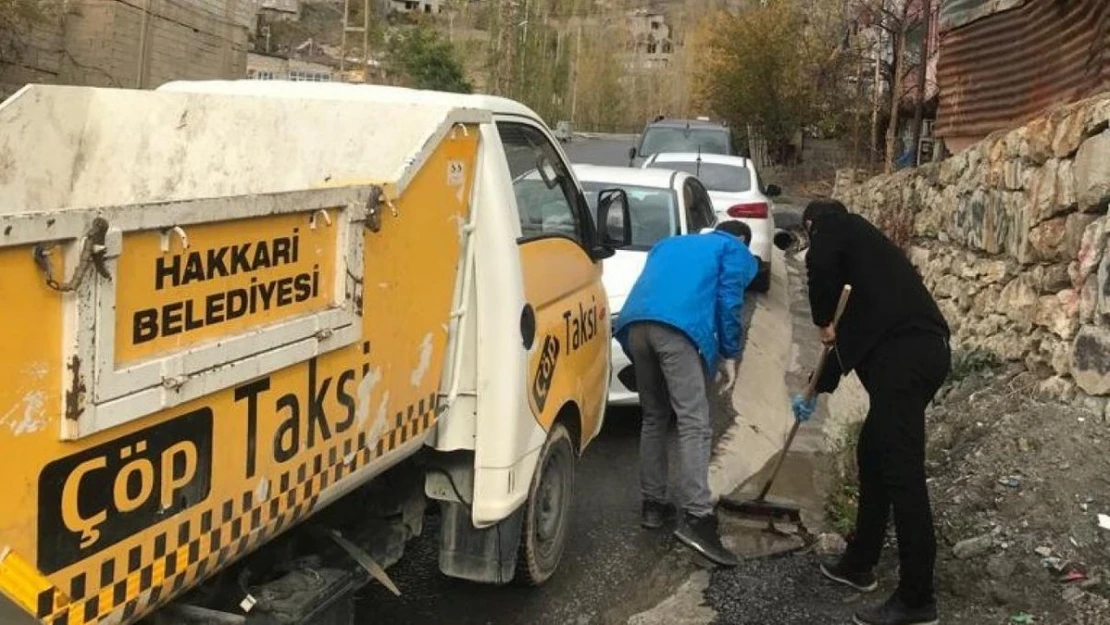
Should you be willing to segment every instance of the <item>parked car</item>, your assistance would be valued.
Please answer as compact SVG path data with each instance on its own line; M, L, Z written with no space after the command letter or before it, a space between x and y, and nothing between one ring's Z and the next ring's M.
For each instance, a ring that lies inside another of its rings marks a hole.
M696 232L716 226L717 221L707 189L691 174L679 171L584 165L574 165L575 173L583 188L588 203L594 208L599 191L614 188L624 189L628 199L631 224L631 243L603 261L603 282L608 298L610 315L615 319L644 266L648 252L657 241L670 236ZM609 395L609 405L638 405L639 399L632 383L634 376L630 362L614 339L612 350L612 373ZM611 212L608 227L618 231L623 226L620 215Z
M661 153L653 155L644 162L643 167L685 171L696 176L708 191L719 221L739 220L748 224L754 235L749 249L760 261L760 271L750 288L755 291L766 292L770 287L772 250L775 227L773 217L773 202L771 198L781 195L781 189L775 185L764 186L751 160L743 157L704 153Z
M648 124L640 136L638 145L631 148L629 152L630 166L637 166L650 156L660 153L688 152L708 154L733 155L738 153L731 130L727 125L704 118L691 119L658 119Z

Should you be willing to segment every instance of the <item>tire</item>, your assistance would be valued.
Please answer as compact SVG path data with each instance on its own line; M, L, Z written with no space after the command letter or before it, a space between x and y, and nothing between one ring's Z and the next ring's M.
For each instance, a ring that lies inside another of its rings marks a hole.
M749 289L755 292L764 293L769 291L771 284L771 272L769 264L767 267L761 269L751 283Z
M570 511L573 493L575 454L574 446L568 431L562 424L556 423L552 427L540 455L530 488L523 519L515 580L522 585L539 586L548 580L558 567L569 535Z

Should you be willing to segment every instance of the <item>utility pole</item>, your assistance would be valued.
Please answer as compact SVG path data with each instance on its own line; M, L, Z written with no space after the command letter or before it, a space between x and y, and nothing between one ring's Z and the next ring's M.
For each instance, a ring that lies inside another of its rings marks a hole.
M577 110L577 94L579 77L582 29L581 19L579 17L577 27L574 68L574 75L572 83L571 96L571 122L573 126L577 124L576 112Z
M148 34L150 29L150 19L152 7L152 0L146 0L143 10L140 28L139 52L138 56L136 80L136 88L142 89L145 85L147 81L147 70L149 55L149 38Z
M862 128L862 113L864 97L864 88L863 84L865 64L862 54L860 54L857 65L857 75L856 80L857 92L855 101L853 107L854 111L853 138L853 159L852 163L853 169L859 168L860 154L860 147Z
M362 33L362 48L361 63L363 67L362 83L369 82L370 66L371 61L369 47L371 0L363 0L363 23L362 27L351 26L351 0L344 0L343 25L341 36L340 73L345 73L347 54L347 33L357 34Z
M528 27L530 19L528 0L524 0L523 9L524 7L523 34L521 40L520 76L519 81L514 90L518 100L522 99L525 91L525 72L528 47Z
M516 48L515 39L515 13L513 0L498 0L497 40L495 66L496 95L511 96L510 92L515 65L514 53Z

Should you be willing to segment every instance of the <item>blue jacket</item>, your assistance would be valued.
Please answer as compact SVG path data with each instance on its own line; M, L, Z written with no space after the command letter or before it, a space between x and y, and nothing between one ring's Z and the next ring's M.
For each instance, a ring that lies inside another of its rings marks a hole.
M712 233L688 235L666 238L657 243L650 252L643 270L619 313L614 332L624 351L631 358L627 343L628 327L637 322L654 322L668 325L684 333L697 347L708 372L714 372L719 354L729 359L738 357L743 347L741 313L746 288L758 273L759 263L741 240L727 233L717 231Z

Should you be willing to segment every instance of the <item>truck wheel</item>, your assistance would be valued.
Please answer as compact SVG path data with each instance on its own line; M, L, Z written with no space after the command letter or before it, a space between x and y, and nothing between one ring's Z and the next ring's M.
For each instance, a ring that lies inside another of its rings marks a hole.
M519 552L516 578L521 584L533 586L541 585L555 572L562 556L569 533L570 513L573 491L575 454L569 433L563 425L556 423L552 427L541 453L532 480L525 510Z

